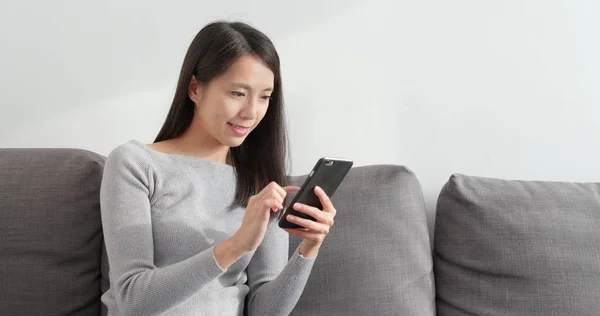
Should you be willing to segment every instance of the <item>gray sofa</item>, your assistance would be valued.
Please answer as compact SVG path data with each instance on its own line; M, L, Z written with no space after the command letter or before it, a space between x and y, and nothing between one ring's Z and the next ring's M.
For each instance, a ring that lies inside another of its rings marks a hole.
M439 196L432 250L421 187L415 175L403 166L379 165L353 168L333 198L338 211L335 225L321 251L305 290L292 315L600 315L600 184L513 181L473 177L457 174L451 176ZM99 297L108 285L98 197L104 159L101 155L78 149L0 149L0 315L101 315L105 313ZM291 238L290 249L294 250L299 240ZM300 184L304 177L291 177L293 183Z

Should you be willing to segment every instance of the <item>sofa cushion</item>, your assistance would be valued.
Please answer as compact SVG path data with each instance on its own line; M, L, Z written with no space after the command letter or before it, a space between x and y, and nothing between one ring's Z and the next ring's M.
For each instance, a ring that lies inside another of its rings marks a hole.
M0 149L0 308L2 315L100 315L100 259L102 248L102 236L99 203L99 190L104 158L88 151L72 149Z
M492 179L454 174L447 182L438 199L434 244L434 259L437 293L437 309L439 315L598 315L600 305L600 183L567 183Z
M401 166L380 165L353 168L331 199L337 210L335 224L326 239L315 262L308 282L300 299L291 315L411 315L426 316L435 314L434 287L430 241L421 186L413 173ZM301 240L294 236L290 236L290 255L297 247ZM306 176L291 178L293 185L301 185Z

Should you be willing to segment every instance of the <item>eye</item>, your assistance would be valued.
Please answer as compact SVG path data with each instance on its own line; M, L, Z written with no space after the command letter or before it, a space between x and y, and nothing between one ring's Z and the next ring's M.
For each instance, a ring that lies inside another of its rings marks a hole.
M272 97L268 95L266 96L262 96L262 99L265 100L270 100L271 98Z
M246 95L242 92L236 91L231 91L231 94L236 97L242 97Z

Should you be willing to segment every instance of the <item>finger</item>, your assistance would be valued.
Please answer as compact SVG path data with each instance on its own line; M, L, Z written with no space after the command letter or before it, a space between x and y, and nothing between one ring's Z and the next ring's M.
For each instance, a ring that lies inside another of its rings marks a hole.
M281 195L282 191L285 195L285 191L275 182L272 182L268 184L270 185L265 186L258 195L262 198L266 200L267 199L275 199L280 202L283 203L284 199Z
M270 184L271 190L271 194L276 198L282 202L283 202L284 199L287 193L286 192L280 185L275 182L271 182Z
M283 203L285 199L281 196L279 192L273 192L271 198L276 200L281 203Z
M285 192L289 194L290 193L297 193L300 189L300 187L296 186L287 186L282 188L286 191Z
M290 235L294 235L300 237L304 239L308 239L317 243L321 243L324 241L325 235L302 230L300 229L295 229L285 228L284 230L290 234Z
M329 226L325 224L306 219L292 215L289 215L285 218L290 222L306 228L310 231L314 233L318 233L327 234L329 233Z
M331 226L333 225L333 216L329 213L324 212L317 208L309 206L305 204L300 203L296 203L293 205L293 209L300 212L311 216L317 220L318 222Z
M266 199L264 203L265 208L270 209L275 212L281 209L283 209L283 207L282 203L275 199Z
M336 211L329 197L320 186L316 186L314 190L315 193L318 197L323 207L323 211L334 214L337 212Z
M300 189L299 187L295 186L286 186L284 187L278 186L278 192L279 192L283 202L283 200L284 200L289 193L295 193L299 191Z

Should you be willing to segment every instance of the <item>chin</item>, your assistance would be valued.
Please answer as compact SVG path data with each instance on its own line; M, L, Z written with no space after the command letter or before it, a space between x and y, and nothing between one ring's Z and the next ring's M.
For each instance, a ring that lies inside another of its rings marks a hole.
M238 147L242 145L245 139L246 138L242 139L229 139L222 143L225 145L232 148Z

